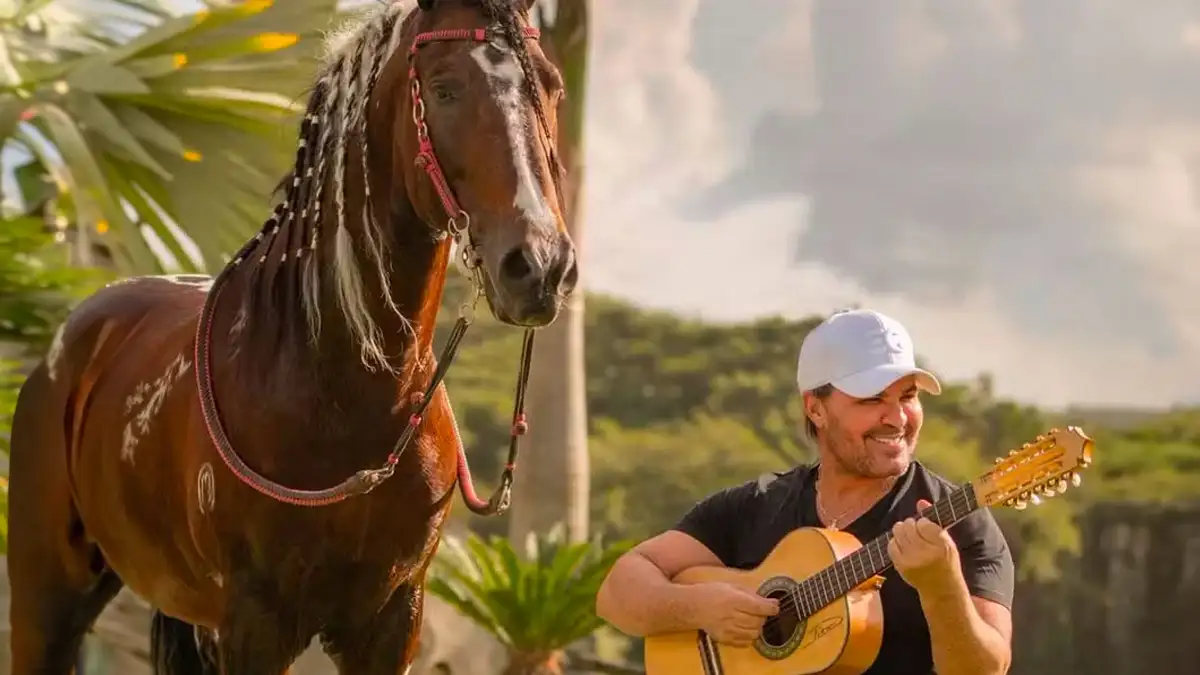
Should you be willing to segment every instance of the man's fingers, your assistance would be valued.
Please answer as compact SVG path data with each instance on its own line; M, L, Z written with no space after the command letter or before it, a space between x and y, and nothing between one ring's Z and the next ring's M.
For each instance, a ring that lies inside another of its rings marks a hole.
M912 517L896 523L893 529L893 540L902 551L910 547L915 534L915 521Z
M733 627L740 631L757 633L765 623L763 617L747 614L743 614L737 616L732 623Z
M893 535L891 540L888 545L888 552L894 563L897 558L902 558L904 554L904 540L908 538L906 528L903 528L904 523L902 522L896 525L893 530Z
M922 519L915 525L915 531L918 536L930 543L939 543L941 539L941 533L942 529L935 523L926 519Z
M779 612L778 601L760 596L751 593L747 593L745 602L739 604L737 609L758 616L766 617L776 615Z
M744 629L738 628L730 631L730 638L736 646L748 646L753 643L760 633L759 629Z

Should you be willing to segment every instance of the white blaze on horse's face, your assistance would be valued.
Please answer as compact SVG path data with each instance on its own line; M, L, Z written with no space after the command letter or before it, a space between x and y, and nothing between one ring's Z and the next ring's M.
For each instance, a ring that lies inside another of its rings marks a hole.
M516 191L514 197L514 206L530 223L554 230L556 226L555 217L536 177L531 152L531 141L523 94L524 72L516 57L508 46L502 43L485 43L473 49L471 55L485 75L493 98L504 118L516 177ZM501 52L499 60L489 55L488 50L497 50Z

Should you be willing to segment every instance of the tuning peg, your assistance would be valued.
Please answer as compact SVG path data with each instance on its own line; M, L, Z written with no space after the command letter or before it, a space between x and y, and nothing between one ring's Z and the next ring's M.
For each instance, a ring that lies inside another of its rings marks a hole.
M1016 500L1013 505L1013 509L1014 508L1019 511L1025 510L1027 507L1027 502L1022 500Z
M1024 442L1022 446L1022 449L1027 449L1031 447L1033 445L1032 444L1028 442Z
M1069 486L1068 482L1065 478L1061 478L1057 480L1055 485L1055 489L1058 494L1064 494L1067 490Z
M1039 506L1042 502L1042 498L1037 494L1035 493L1030 495L1030 503L1034 506Z
M1039 489L1039 493L1045 497L1050 498L1056 495L1057 493L1056 489L1053 483L1048 483L1043 485Z
M1010 457L1018 454L1018 451L1016 450L1010 450L1008 454Z
M1055 427L1056 428L1051 428L1049 432L1049 435L1055 435L1059 433L1059 429Z
M998 465L1005 460L1004 459L1003 457L996 457L994 461L995 464Z
M1073 487L1079 487L1081 483L1081 475L1072 471L1070 480Z
M1046 436L1044 434L1040 434L1035 437L1036 442L1040 443L1046 440Z

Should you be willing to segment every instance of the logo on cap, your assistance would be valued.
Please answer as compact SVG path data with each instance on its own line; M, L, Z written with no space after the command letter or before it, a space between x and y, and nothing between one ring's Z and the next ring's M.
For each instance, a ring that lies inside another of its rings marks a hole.
M904 336L894 329L885 329L874 335L868 348L871 354L882 356L892 356L904 354L907 351Z

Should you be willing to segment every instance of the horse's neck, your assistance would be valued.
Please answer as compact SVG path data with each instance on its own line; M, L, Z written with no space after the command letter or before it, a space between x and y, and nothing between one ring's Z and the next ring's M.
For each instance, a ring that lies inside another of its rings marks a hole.
M433 241L428 228L409 210L393 215L384 230L395 238L389 242L387 276L398 316L383 299L380 275L372 263L367 265L360 239L356 238L356 259L362 263L352 270L340 270L335 240L336 222L322 223L323 237L314 259L291 262L292 267L243 271L222 296L223 320L219 318L214 335L229 335L229 351L235 376L248 397L265 396L267 402L289 408L294 397L301 407L318 405L330 415L339 410L348 415L381 408L364 404L369 400L388 398L391 406L410 389L420 388L433 365L429 357L446 271L449 243ZM338 284L347 281L346 273L357 275L361 299L379 331L382 349L389 357L395 373L366 365L350 327L350 320L339 300ZM301 266L319 264L317 297L320 326L314 337L310 330L297 276L305 272Z

